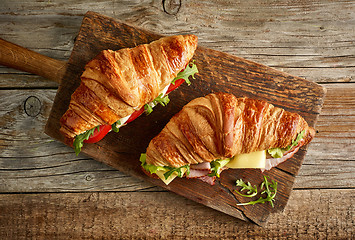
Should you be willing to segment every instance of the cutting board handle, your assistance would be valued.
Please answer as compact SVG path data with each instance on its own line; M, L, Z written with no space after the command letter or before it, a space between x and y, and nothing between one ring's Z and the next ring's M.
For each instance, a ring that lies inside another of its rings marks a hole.
M5 66L23 71L35 74L59 83L63 77L65 73L66 69L66 62L54 59L35 52L25 48L9 42L0 38L0 64Z

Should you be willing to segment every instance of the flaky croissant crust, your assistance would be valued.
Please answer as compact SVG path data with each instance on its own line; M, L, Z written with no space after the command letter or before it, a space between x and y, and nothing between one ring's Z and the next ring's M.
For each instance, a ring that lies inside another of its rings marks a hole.
M304 138L306 145L314 136L315 132L299 114L286 111L264 101L247 98L236 98L234 95L226 93L216 93L201 97L193 100L183 107L181 111L175 115L158 135L152 139L147 149L146 156L146 163L161 166L168 166L179 167L188 164L196 164L204 162L210 162L216 159L225 158L229 158L237 154L254 152L279 147L284 148L290 145L300 132L305 130Z
M140 45L134 48L127 48L116 51L108 50L103 51L85 66L85 70L81 77L81 84L72 95L70 101L69 108L60 120L61 126L60 132L66 137L66 142L72 143L75 136L99 125L112 124L118 120L131 114L156 98L163 89L170 84L180 71L184 69L191 59L197 46L197 37L193 35L180 35L176 36L164 37L149 44Z

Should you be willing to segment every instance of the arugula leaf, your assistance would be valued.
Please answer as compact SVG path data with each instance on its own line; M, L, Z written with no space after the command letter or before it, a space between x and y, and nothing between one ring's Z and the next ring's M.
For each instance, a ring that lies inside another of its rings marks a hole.
M168 96L168 95L163 96L162 92L158 97L153 100L153 102L156 106L158 103L161 104L162 106L166 106L170 101L169 97Z
M241 179L240 179L236 181L236 186L238 186L243 187L240 190L240 191L249 190L245 193L247 193L247 195L243 194L236 190L235 191L240 195L244 197L253 197L257 195L257 187L256 185L252 186L250 182L247 183L249 184L243 183L245 182Z
M231 160L229 159L219 159L215 160L211 162L210 161L211 169L211 173L207 175L211 177L215 176L220 177L220 169L226 165Z
M117 133L119 132L119 127L117 127L121 125L121 123L119 119L118 121L117 121L110 126L112 126L112 130Z
M162 105L162 106L166 106L170 101L169 97L168 96L168 95L163 96L162 92L158 97L157 97L150 103L148 103L144 105L145 112L148 116L153 110L153 106L156 106L158 103Z
M88 130L83 133L76 136L74 141L73 144L74 149L77 156L80 152L82 147L83 147L83 142L84 140L88 140L90 136L94 134L95 129L97 129L97 131L100 131L100 126L97 126L92 129Z
M198 70L196 65L193 61L188 64L184 70L184 71L179 72L172 82L172 84L175 84L175 81L179 79L184 79L187 84L190 85L191 83L189 79L189 78L191 75L193 79L195 79L194 74L198 73Z
M189 165L185 165L177 168L168 166L157 166L149 164L146 163L146 155L144 152L142 155L141 153L140 159L141 165L144 169L152 174L155 173L160 170L162 171L166 171L164 174L165 179L167 179L175 172L177 172L178 176L179 177L183 177L183 174L182 169L185 168L187 169L186 174L187 172L187 176L190 172L190 167Z
M293 140L291 145L286 148L287 151L291 149L292 147L297 146L299 141L303 138L305 131L306 130L304 130L300 132L297 136L295 140Z
M146 115L149 115L151 112L152 114L153 108L150 104L146 104L145 103L144 108Z
M260 197L258 200L254 201L247 202L245 203L240 203L236 205L254 205L258 203L262 203L262 204L266 202L270 202L271 206L274 207L274 205L273 201L275 201L275 197L277 193L277 182L273 180L270 182L267 180L268 176L264 176L264 180L260 187L262 190L265 186L265 190L260 194L264 194L268 195L264 198L265 197Z
M299 141L303 138L305 131L306 130L302 130L297 136L295 140L292 140L292 141L291 145L290 145L285 148L274 148L268 149L268 153L274 158L279 158L283 157L283 154L287 151L291 149L292 147L297 146Z
M191 75L193 79L195 79L194 74L198 73L198 70L196 65L194 62L190 62L183 71L179 72L176 77L175 77L171 83L172 84L174 85L176 80L180 79L184 79L187 84L190 85L191 83L189 79L189 78ZM170 101L168 95L163 96L162 92L158 97L157 97L150 103L145 104L144 107L145 112L148 116L153 111L153 107L157 105L158 103L162 105L162 106L166 106Z

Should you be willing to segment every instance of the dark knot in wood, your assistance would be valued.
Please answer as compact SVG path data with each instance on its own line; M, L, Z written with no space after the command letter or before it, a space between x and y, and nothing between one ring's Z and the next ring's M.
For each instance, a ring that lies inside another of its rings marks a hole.
M93 176L92 176L89 174L85 176L85 180L88 181L92 181L93 180Z
M181 0L164 0L162 1L164 12L165 12L170 15L176 15L179 11L181 7Z
M41 105L41 101L35 96L30 96L25 100L24 107L25 112L28 116L35 117L40 113L42 104Z

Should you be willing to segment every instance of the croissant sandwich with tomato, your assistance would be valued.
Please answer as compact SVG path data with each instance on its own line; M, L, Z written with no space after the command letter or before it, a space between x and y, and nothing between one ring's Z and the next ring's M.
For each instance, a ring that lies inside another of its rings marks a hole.
M313 139L315 132L299 114L290 112L263 101L244 97L238 98L231 94L225 93L213 93L193 100L183 107L183 109L172 118L158 135L150 141L146 153L142 154L140 159L142 167L145 173L153 177L158 177L167 185L176 177L197 178L210 184L214 184L216 177L219 177L222 170L230 168L259 168L263 171L268 170L293 156L302 146L307 144Z
M127 48L116 51L105 50L100 53L85 66L80 85L71 96L69 107L60 120L61 127L60 132L64 135L66 143L74 147L76 154L80 152L84 142L92 143L101 140L108 132L112 130L117 132L120 127L130 122L144 112L149 114L154 106L159 103L164 106L169 102L168 93L176 88L185 81L189 84L189 75L194 78L194 74L198 72L196 65L191 60L197 46L197 37L193 35L179 35L175 36L164 37L158 40L132 48Z

